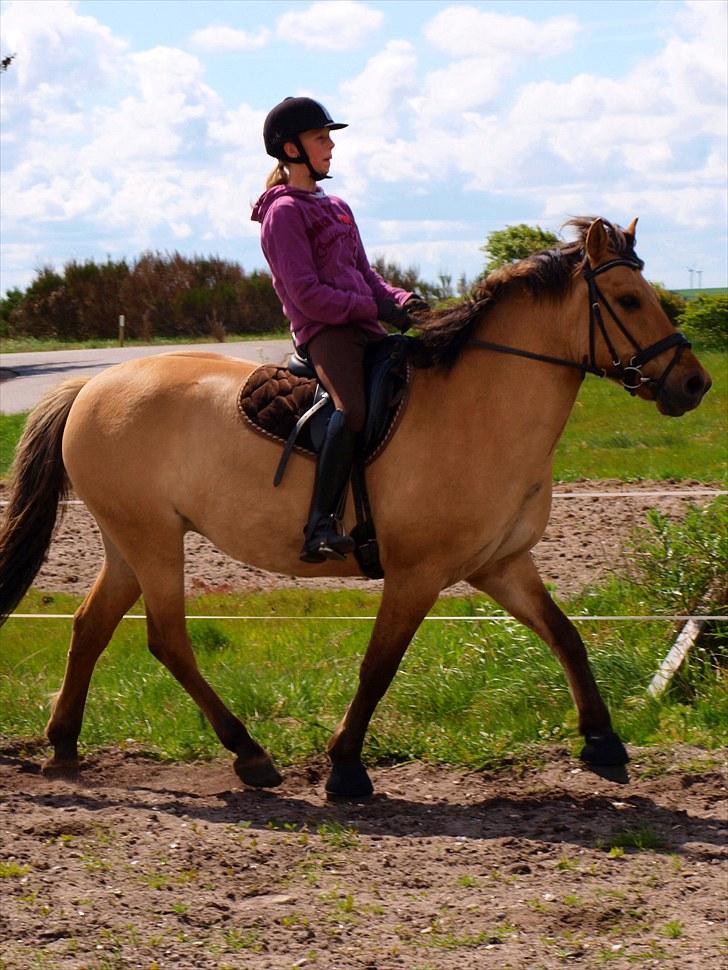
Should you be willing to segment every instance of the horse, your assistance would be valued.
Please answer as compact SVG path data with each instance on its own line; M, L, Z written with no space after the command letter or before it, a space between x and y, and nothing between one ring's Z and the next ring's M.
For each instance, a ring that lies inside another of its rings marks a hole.
M325 790L330 797L367 798L374 790L361 754L370 719L392 680L414 634L443 589L464 579L541 637L561 661L585 741L580 756L589 767L624 766L629 758L602 698L578 632L547 592L529 552L545 532L550 510L553 455L586 373L611 379L670 417L696 408L712 382L685 339L668 320L635 252L635 219L626 230L601 218L572 219L577 238L493 272L462 304L419 321L407 406L395 435L366 472L385 579L380 604L352 700L327 745L330 768ZM6 618L30 587L50 544L59 503L71 486L99 523L105 559L94 585L75 614L65 674L45 732L54 753L42 765L47 774L74 774L79 768L77 744L92 670L123 616L143 593L150 651L184 687L209 720L223 746L235 755L234 769L245 786L276 787L282 778L273 760L211 688L199 671L186 630L182 540L188 530L199 532L232 557L267 570L310 577L361 575L355 560L306 565L298 560L302 522L312 488L314 465L310 457L294 454L281 488L271 487L280 447L242 423L235 404L239 387L256 364L211 353L172 353L119 364L88 380L71 379L50 393L31 414L16 453L6 521L0 539L0 611ZM347 510L343 524L350 530L354 515Z

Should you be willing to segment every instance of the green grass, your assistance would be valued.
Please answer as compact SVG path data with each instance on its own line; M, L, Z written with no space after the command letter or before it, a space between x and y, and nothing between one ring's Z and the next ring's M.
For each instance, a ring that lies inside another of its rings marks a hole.
M654 405L630 396L609 382L592 378L586 379L557 450L555 461L555 478L560 481L612 478L625 481L640 480L696 479L703 482L726 482L728 468L728 353L706 352L698 355L713 378L713 386L698 409L678 419L662 416Z
M0 415L0 478L6 477L12 463L14 453L27 419L27 412L9 415Z
M575 714L562 671L546 646L509 617L500 623L447 621L424 622L372 724L364 754L377 761L422 759L472 766L495 766L512 757L528 757L540 743L558 741L578 747ZM373 622L311 618L375 614L379 597L360 591L317 592L292 589L267 593L197 598L189 603L189 613L303 617L297 620L189 621L201 670L229 705L249 723L253 735L284 764L321 752L351 697ZM712 749L728 743L728 695L720 665L727 640L715 631L693 649L686 664L661 699L650 699L645 690L676 634L673 624L659 621L630 623L579 621L596 675L624 739L638 745L687 743ZM91 689L82 739L86 746L122 743L130 737L159 757L175 759L221 755L221 746L191 700L146 650L143 622L124 620L99 664ZM725 504L716 502L708 511L693 511L685 524L642 538L637 562L662 561L659 582L653 582L646 568L632 580L616 578L565 605L571 614L638 615L682 611L711 579L726 572L728 521ZM30 737L41 734L48 715L48 698L61 682L70 629L69 621L10 619L4 629L0 671L0 735ZM493 613L491 604L476 595L439 601L433 614L466 618ZM79 598L32 592L20 608L25 612L69 612ZM694 589L677 587L685 576L699 576ZM663 559L666 540L675 555Z
M43 352L62 350L96 349L115 347L119 346L118 339L95 338L84 341L65 340L54 337L43 338L18 336L0 338L0 351L5 354L16 353ZM284 339L290 336L289 330L283 330L263 333L227 334L224 342L218 341L215 337L207 335L188 335L176 337L157 337L150 340L125 339L124 346L146 346L208 344L219 344L222 348L226 342L261 340Z
M708 483L725 482L728 477L728 353L711 352L702 354L701 358L713 377L714 386L698 409L678 419L664 417L658 413L654 405L631 397L610 383L593 378L586 380L557 451L555 463L555 476L558 481L613 478L624 481L690 479ZM0 416L0 477L6 476L26 416Z

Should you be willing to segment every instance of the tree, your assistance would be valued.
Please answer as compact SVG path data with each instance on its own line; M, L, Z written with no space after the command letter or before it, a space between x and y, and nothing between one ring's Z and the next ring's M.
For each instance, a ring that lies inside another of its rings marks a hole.
M524 258L534 253L548 249L559 243L559 237L553 233L538 226L531 226L522 223L499 230L495 230L488 235L486 243L481 249L488 257L485 269L489 272L499 267Z

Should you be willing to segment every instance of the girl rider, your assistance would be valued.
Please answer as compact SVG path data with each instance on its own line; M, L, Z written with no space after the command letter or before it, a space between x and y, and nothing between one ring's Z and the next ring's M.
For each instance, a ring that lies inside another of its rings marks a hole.
M328 558L341 559L355 547L352 539L343 533L338 516L349 481L357 434L363 427L366 415L363 360L367 343L382 339L386 332L379 320L405 330L412 324L408 314L429 309L423 298L386 283L369 265L351 209L340 198L326 195L317 183L328 178L334 144L330 132L348 126L334 122L323 106L308 97L286 98L269 112L263 127L266 152L279 161L267 181L267 188L254 207L251 219L262 223L261 244L272 273L273 284L288 319L298 352L309 360L336 405L317 462L313 497L300 558L306 562L321 562Z

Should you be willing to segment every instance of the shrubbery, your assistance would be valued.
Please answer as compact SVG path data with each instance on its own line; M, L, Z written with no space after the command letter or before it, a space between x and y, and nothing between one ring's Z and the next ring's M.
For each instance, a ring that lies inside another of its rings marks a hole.
M48 267L41 269L26 291L11 290L2 302L2 334L8 336L54 337L69 340L84 340L92 338L114 338L118 332L118 316L124 314L127 337L148 340L158 337L211 335L222 340L226 334L264 333L284 329L285 321L269 274L255 271L247 275L238 264L214 257L206 258L149 252L129 264L124 260L98 264L92 261L67 263L61 275Z
M687 305L687 301L680 294L670 290L660 283L654 282L651 284L657 295L660 301L662 308L672 323L677 326L681 314L685 309Z
M724 350L728 349L728 295L723 294L717 295L701 294L694 300L688 303L678 319L678 326L699 348L706 349Z

